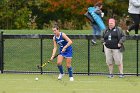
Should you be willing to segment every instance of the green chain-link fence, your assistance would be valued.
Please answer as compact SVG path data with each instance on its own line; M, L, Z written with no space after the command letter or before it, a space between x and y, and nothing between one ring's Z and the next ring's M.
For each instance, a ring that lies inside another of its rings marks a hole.
M16 72L35 73L43 73L58 72L58 70L56 64L56 59L45 67L41 68L43 69L41 70L36 67L41 64L41 61L43 63L50 59L53 47L53 44L52 39L53 35L2 35L3 39L1 39L1 44L5 45L2 47L1 45L1 51L3 50L5 52L1 52L1 57L5 60L1 60L1 69L4 73L9 72ZM103 52L102 51L102 44L99 38L96 45L92 45L91 43L92 35L69 35L69 36L73 41L73 45L72 43L73 49L73 55L72 64L74 72L74 73L81 74L107 74L108 72L108 68L105 61L105 56ZM139 61L140 55L139 49L140 45L140 36L128 36L126 42L124 43L125 47L124 58L124 72L125 74L129 74L138 75L140 71L138 68L140 67ZM118 74L118 68L115 64L114 71L114 73ZM67 72L67 70L65 67L65 62L63 62L65 72ZM3 65L3 70L2 68Z

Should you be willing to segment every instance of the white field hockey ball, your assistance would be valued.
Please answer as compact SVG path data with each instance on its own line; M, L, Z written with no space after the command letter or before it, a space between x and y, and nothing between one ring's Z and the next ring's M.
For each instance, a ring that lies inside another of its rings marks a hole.
M36 76L35 80L38 81L38 78Z

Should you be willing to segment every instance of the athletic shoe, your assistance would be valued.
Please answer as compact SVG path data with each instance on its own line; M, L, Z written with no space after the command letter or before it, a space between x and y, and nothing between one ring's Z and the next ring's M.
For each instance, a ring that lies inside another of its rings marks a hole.
M113 74L109 74L108 77L109 78L113 78L114 77Z
M64 74L59 74L58 79L59 80L61 80L63 78Z
M139 34L135 34L135 36L139 36Z
M91 42L93 45L97 43L96 42L95 40L91 40Z
M74 78L72 77L70 77L70 81L74 81Z
M125 30L125 34L128 35L129 35L129 31L127 30Z
M119 78L124 78L124 76L125 75L121 74L120 73Z

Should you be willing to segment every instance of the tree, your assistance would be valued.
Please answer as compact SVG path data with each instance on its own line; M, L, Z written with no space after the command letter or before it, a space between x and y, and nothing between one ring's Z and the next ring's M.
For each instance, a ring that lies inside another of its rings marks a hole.
M54 20L56 21L61 20L62 25L64 26L61 27L65 29L64 25L62 24L66 24L65 23L69 24L69 23L74 25L73 28L74 29L82 29L83 25L85 24L85 20L84 13L86 12L87 8L88 7L92 5L92 7L94 3L100 0L42 0L42 2L41 6L43 13L47 16L45 17L46 23L49 23L50 20ZM67 25L66 27L68 27ZM82 19L84 20L81 20Z
M29 3L24 0L19 0L21 1L17 0L1 0L0 5L1 5L0 8L1 8L0 13L1 18L0 21L1 25L2 23L1 28L4 29L10 29L8 28L13 29L21 29L26 28L29 26L27 25L28 19L28 15L32 12L28 9L27 4Z

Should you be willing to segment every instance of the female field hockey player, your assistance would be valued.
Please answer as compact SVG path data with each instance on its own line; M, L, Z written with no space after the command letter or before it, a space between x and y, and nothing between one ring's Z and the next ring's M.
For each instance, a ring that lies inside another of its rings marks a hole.
M54 46L51 59L49 60L52 60L56 53L57 49L57 43L60 47L59 50L59 54L57 58L57 65L60 72L59 77L58 75L58 80L61 80L64 75L63 69L62 62L65 57L66 61L66 67L67 67L70 79L70 81L74 81L72 69L71 63L72 57L72 48L71 43L72 45L72 40L64 33L60 32L59 27L56 25L54 25L52 29L52 30L54 34L53 40Z

